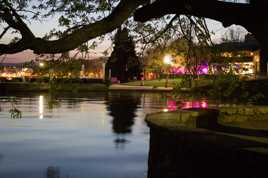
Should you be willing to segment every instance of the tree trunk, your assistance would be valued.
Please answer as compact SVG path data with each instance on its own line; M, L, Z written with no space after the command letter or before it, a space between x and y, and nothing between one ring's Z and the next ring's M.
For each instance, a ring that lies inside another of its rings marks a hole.
M268 54L268 47L266 46L261 46L260 55L260 75L262 76L266 76L267 74L267 70Z
M253 33L255 37L259 44L260 50L260 70L259 74L262 76L267 76L267 72L268 72L267 68L268 56L268 38L265 36L268 34L266 34L268 30L268 28L265 28L267 26L265 26L257 28L260 30L253 31Z

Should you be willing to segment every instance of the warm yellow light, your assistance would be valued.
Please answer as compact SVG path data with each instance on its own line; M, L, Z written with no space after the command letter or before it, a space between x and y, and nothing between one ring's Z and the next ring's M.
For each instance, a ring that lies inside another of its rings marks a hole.
M44 116L44 98L41 94L39 97L39 119L41 119L42 120Z
M163 112L169 112L169 111L166 107L165 109L164 107Z
M44 67L46 65L42 62L40 62L39 65L40 67Z
M171 65L172 65L172 57L170 55L166 55L163 60L164 64Z

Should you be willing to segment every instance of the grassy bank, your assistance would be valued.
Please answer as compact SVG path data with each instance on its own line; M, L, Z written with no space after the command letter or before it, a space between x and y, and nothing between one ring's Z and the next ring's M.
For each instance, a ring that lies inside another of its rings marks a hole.
M162 87L165 87L166 83L166 80L165 79L161 79L159 80L148 80L144 81L144 86ZM181 79L169 79L168 82L168 87L174 87L181 82ZM133 82L129 82L124 84L124 85L133 86L141 86L141 83L143 82L139 81L135 81Z

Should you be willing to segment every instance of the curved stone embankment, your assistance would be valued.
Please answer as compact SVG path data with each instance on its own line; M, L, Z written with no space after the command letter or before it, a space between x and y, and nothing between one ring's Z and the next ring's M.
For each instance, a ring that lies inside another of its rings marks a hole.
M231 133L227 131L221 130L221 126L217 121L220 111L212 109L206 110L202 110L179 111L164 113L159 113L148 115L146 120L150 128L150 146L148 166L148 178L175 178L179 177L184 178L213 178L240 177L251 178L249 177L259 178L266 174L266 164L268 160L268 139L264 137L250 137L238 134Z
M228 126L251 129L256 130L268 130L268 106L241 106L237 105L233 106L226 106L226 105L220 107L220 115L218 119L218 122L223 125Z
M250 116L254 116L254 119L257 119L264 120L260 117L257 116L268 116L268 106L249 105L220 105L220 112L224 114L231 115L239 115Z

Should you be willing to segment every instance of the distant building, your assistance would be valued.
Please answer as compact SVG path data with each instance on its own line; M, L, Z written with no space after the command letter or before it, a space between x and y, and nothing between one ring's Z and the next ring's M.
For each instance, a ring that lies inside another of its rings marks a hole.
M104 66L108 60L108 58L103 57L101 58L90 60L85 60L81 63L83 63L83 72L82 70L80 71L84 73L83 74L83 76L87 76L85 77L89 78L104 79L105 73L105 66Z
M214 55L211 55L210 59L204 59L200 60L196 70L197 74L199 75L218 74L223 72L227 72L231 70L234 74L241 75L257 75L260 71L260 55L259 46L257 42L254 37L249 33L245 38L245 42L228 42L222 43L214 46L210 49ZM159 78L162 73L168 73L174 75L182 75L187 74L189 70L185 66L186 61L185 56L172 56L172 62L169 64L168 71L165 66L161 65L153 67L147 67L145 70L145 79L154 79Z
M213 59L212 59L211 63L218 66L222 64L230 64L235 73L241 75L254 74L258 74L260 71L260 55L259 44L251 34L248 34L246 37L244 42L229 42L220 44L215 46L216 52L220 54L219 56Z

